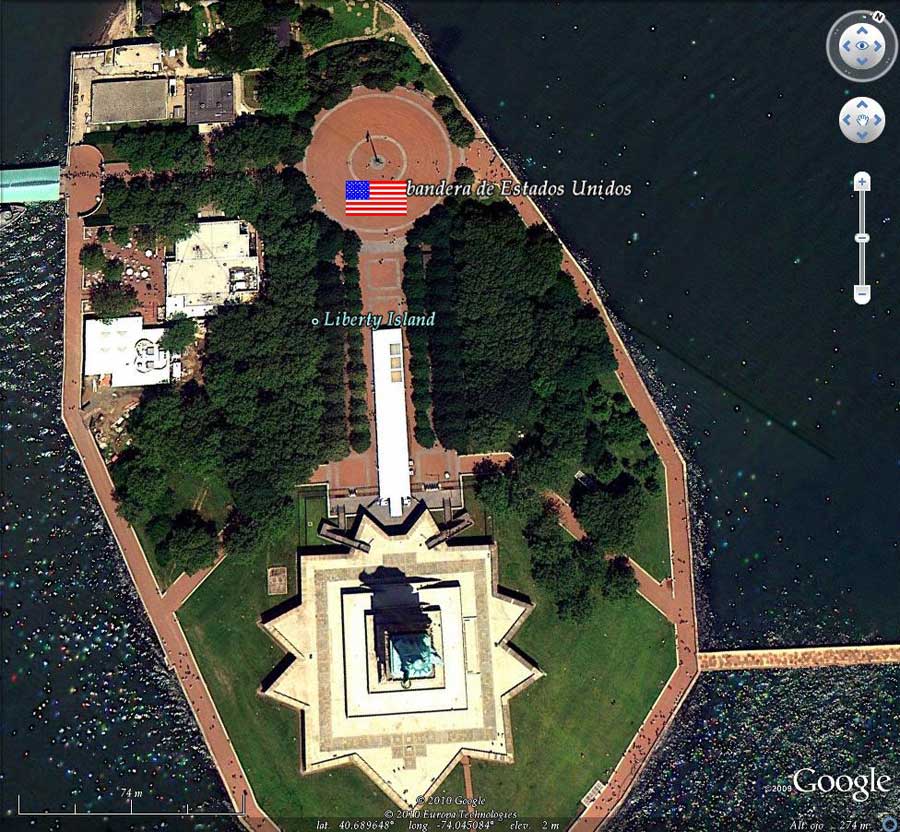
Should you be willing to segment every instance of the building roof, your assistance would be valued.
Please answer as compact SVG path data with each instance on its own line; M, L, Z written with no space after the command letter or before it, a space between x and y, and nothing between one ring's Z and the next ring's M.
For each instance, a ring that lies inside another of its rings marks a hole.
M113 63L116 67L128 69L137 72L160 71L162 62L162 49L161 44L150 39L143 39L113 46Z
M186 122L190 125L209 123L229 122L234 120L234 106L233 83L232 77L227 78L193 79L186 79Z
M229 300L246 300L253 296L259 287L259 264L257 256L251 253L249 229L240 220L214 219L200 222L195 232L189 237L176 243L174 258L166 263L166 317L180 311L191 317L204 317Z
M60 195L60 165L49 165L39 167L8 169L0 170L0 204L14 203L41 202L58 200Z
M411 495L409 465L409 450L402 336L401 328L372 330L375 397L376 441L379 494L382 502L388 502L391 517L402 517L404 503L408 502Z
M91 84L91 124L106 124L161 120L167 118L167 90L168 82L166 78L124 78L120 79L96 80Z
M508 763L514 761L508 699L543 674L507 644L532 606L503 594L497 587L494 547L482 541L466 544L433 543L439 531L432 514L424 510L411 518L410 528L384 527L364 510L352 535L369 546L367 552L354 548L319 556L305 552L299 563L300 604L264 622L265 629L294 659L262 691L270 698L304 712L301 763L304 774L354 762L398 804L408 809L437 789L463 750L471 756ZM390 670L389 647L395 635L426 634L439 658L428 675L396 679Z
M171 357L167 352L159 348L158 343L164 332L164 327L145 327L141 316L131 316L115 319L108 323L95 319L86 319L84 323L84 376L111 375L111 387L136 387L170 382L172 376Z

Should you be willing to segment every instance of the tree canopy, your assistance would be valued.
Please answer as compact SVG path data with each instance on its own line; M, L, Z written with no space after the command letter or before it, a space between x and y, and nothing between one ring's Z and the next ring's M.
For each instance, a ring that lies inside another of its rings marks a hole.
M200 172L206 165L204 144L199 135L197 128L181 123L167 124L146 124L139 127L124 127L110 134L116 154L129 164L133 172L148 171L159 171Z
M217 537L215 525L201 517L196 511L186 510L179 513L174 519L170 531L157 548L157 558L164 564L173 563L189 575L212 565L216 559Z
M176 11L164 15L153 27L153 33L164 49L168 50L184 47L196 40L197 33L193 15L190 11L186 12Z
M86 272L91 273L96 273L103 270L106 264L106 256L102 246L96 243L93 243L83 246L80 252L79 257L80 262Z
M448 135L453 143L461 147L467 147L475 139L475 131L473 126L464 115L460 112L452 98L445 95L438 95L433 102L433 107L440 115L448 131Z
M91 306L94 314L104 322L108 322L120 317L126 316L137 308L138 302L135 290L130 286L104 280L94 285L90 292Z
M166 322L166 329L159 342L161 348L171 353L181 354L189 346L194 343L197 332L197 325L195 320L181 313L176 313Z
M264 110L273 114L292 115L306 108L311 100L306 60L300 47L296 45L279 51L273 61L270 68L259 77L257 96Z

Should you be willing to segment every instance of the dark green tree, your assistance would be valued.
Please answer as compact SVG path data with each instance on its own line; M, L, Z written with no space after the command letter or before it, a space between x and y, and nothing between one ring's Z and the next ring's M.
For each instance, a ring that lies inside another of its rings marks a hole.
M594 490L578 489L573 493L573 507L578 518L589 535L604 553L624 553L633 545L637 522L644 507L645 493L640 483L627 473L623 472L610 483Z
M623 555L619 555L607 560L602 590L604 597L616 600L631 597L637 589L638 583L628 557Z
M182 123L160 125L146 124L136 128L128 127L121 128L115 135L114 146L117 154L128 163L132 171L163 171L174 170L186 173L202 171L206 165L205 148L196 128Z
M260 76L258 84L258 98L264 110L272 114L292 115L306 108L310 100L310 92L306 61L299 45L294 45L279 52L273 60L270 68Z
M108 322L120 317L127 316L137 308L138 304L137 296L133 288L119 283L109 282L105 280L92 286L90 295L92 309L95 315L103 321Z
M471 168L464 166L458 166L454 173L454 178L455 182L465 185L473 185L475 180L475 175Z
M83 246L78 257L86 273L97 273L102 271L106 265L107 259L102 246L96 243L93 243Z
M230 126L219 131L212 140L212 149L215 165L220 171L231 172L263 168L273 165L282 160L293 139L293 132L291 126L286 120L275 118L259 118L251 116L241 116Z
M157 558L165 565L172 563L177 567L190 575L202 569L210 566L215 562L218 542L214 524L205 520L196 511L186 510L179 513L174 519L170 533L157 549Z
M475 139L475 129L464 115L460 112L455 103L448 95L438 95L433 102L433 107L439 114L444 122L450 138L453 143L461 147L467 147Z
M163 47L167 50L180 48L194 42L197 38L197 33L192 12L180 12L176 11L163 16L153 28L153 34Z
M180 354L189 346L194 343L197 332L197 325L195 320L180 312L170 317L166 324L166 329L159 342L161 348L171 353Z
M331 36L333 18L328 10L320 6L310 5L303 9L299 17L302 38L313 47L327 42Z

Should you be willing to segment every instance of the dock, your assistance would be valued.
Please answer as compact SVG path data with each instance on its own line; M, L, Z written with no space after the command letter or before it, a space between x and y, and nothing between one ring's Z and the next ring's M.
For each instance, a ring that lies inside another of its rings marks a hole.
M23 204L41 202L53 202L60 199L61 166L57 164L26 167L10 167L0 169L0 204Z

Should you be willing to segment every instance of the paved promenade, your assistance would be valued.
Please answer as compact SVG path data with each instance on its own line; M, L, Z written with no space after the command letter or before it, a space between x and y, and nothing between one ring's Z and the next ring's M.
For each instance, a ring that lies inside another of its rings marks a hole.
M676 626L677 666L601 793L584 811L574 825L580 829L593 831L613 813L631 788L661 736L679 710L699 673L697 658L698 638L694 594L694 583L685 462L593 284L563 243L563 270L572 277L579 295L599 311L610 339L617 364L616 374L622 387L642 421L665 469L672 579L660 586L649 575L636 573L645 590L640 592ZM516 178L487 138L482 136L467 150L466 164L475 171L477 179ZM552 227L535 203L525 198L511 199L524 221L530 224L540 222ZM652 588L647 579L657 585Z
M93 204L100 188L100 154L75 149L71 153L69 176L63 181L71 184L72 193L67 193L66 250L66 271L64 297L64 342L62 416L102 510L119 547L131 576L169 665L177 676L203 735L235 811L246 808L246 816L240 819L248 829L274 832L278 829L259 807L174 612L205 575L179 578L166 596L162 596L134 530L116 512L113 484L105 463L81 413L83 350L82 306L85 299L79 256L84 234L84 225L78 214Z
M700 671L727 671L753 669L814 668L868 664L887 664L900 663L900 644L887 645L862 645L723 651L701 653L699 657Z

